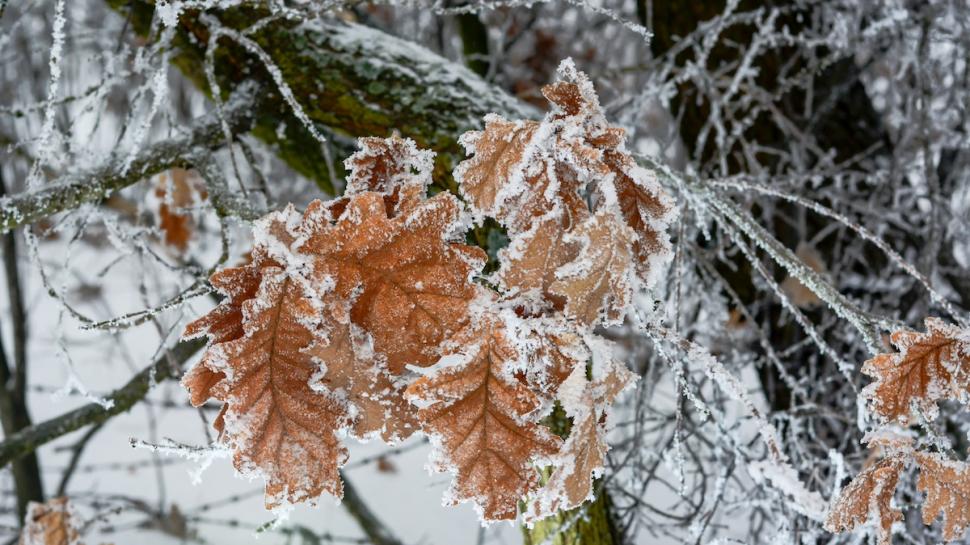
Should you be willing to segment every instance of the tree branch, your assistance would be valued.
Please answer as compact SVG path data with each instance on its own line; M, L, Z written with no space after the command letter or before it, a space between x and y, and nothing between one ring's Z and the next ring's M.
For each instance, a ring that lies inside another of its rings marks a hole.
M345 473L341 471L341 478L343 482L344 495L341 503L374 545L401 545L401 542L393 534L377 517L366 504L348 479Z
M174 167L191 167L190 160L201 148L215 149L225 144L222 122L216 113L210 113L197 121L185 137L166 140L150 146L138 155L125 170L125 156L116 155L100 166L80 173L67 175L38 190L0 198L0 232L6 232L19 226L35 222L50 215L76 208L82 204L100 200L149 176ZM243 131L248 129L253 120L253 112L257 99L257 85L250 83L240 86L238 91L223 105L222 115L232 131Z
M172 62L200 89L208 93L210 87L205 74L206 47L213 32L222 34L213 53L215 78L220 89L232 89L252 77L274 90L255 112L256 124L252 133L275 148L277 155L296 171L316 181L322 187L334 187L326 168L320 144L295 116L274 81L282 79L318 132L325 134L328 129L346 136L389 136L395 132L415 140L419 146L436 151L435 180L449 185L451 169L464 156L456 138L468 130L481 128L483 116L491 112L514 118L536 117L539 112L482 79L470 69L441 57L421 46L362 25L321 18L297 21L278 19L253 31L254 23L270 16L269 10L249 5L208 13L206 19L220 26L211 29L195 9L181 13ZM142 0L106 0L114 9L129 16L136 33L149 36L154 9L153 3ZM246 37L245 45L232 40L227 29ZM266 59L272 59L275 76L267 67ZM261 51L258 55L252 51L254 45Z
M197 339L189 341L182 341L166 353L160 355L156 361L135 375L129 382L106 397L111 404L109 408L97 403L91 403L47 421L33 425L9 436L0 445L0 467L31 453L41 446L59 437L88 425L101 423L118 414L125 412L146 396L153 385L175 375L179 369L172 364L182 365L205 345L205 339Z

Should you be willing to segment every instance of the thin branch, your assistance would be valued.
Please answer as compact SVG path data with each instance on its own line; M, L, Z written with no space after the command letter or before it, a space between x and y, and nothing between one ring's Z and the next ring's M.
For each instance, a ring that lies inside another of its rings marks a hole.
M878 328L891 326L889 321L866 312L850 301L818 273L809 267L746 212L729 200L716 194L705 183L676 172L665 165L645 156L637 156L641 163L671 184L675 186L688 197L689 204L703 211L703 207L711 207L726 219L735 225L759 247L823 301L827 303L838 316L846 320L859 331L871 353L876 354L883 350Z
M71 458L63 473L56 492L57 496L64 496L67 491L67 487L77 468L83 453L86 447L97 432L104 426L104 421L91 427L71 448Z
M131 161L128 170L124 169L125 157L116 155L101 166L75 174L66 175L39 190L0 199L0 232L6 232L18 226L35 222L53 214L73 209L84 203L97 201L106 198L114 192L134 184L147 177L174 167L191 167L190 157L198 153L199 148L218 148L224 144L221 121L215 113L210 113L198 120L186 137L166 140L150 146ZM241 85L225 104L223 114L226 120L235 131L243 131L252 123L257 91L256 84Z
M155 362L136 374L129 382L106 397L110 408L97 403L90 403L77 409L41 423L31 426L9 436L0 445L0 468L30 453L41 446L62 436L88 425L101 423L116 415L126 411L144 398L155 384L176 375L177 369L172 366L170 361L182 365L206 344L204 338L188 341L182 341L165 354L160 355Z
M343 483L344 493L342 504L373 544L378 545L403 545L368 507L346 476L342 471L341 476Z

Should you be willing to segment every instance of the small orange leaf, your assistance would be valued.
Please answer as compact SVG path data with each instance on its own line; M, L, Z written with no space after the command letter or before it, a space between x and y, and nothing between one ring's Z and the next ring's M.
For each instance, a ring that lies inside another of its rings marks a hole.
M44 503L30 502L18 543L18 545L81 545L80 541L79 522L67 497L61 497L53 498Z
M891 528L893 523L902 519L902 514L900 510L891 506L900 474L904 468L904 458L900 456L892 456L882 460L861 473L843 489L838 497L833 503L825 523L825 528L832 532L841 532L851 530L868 521L870 517L875 518L878 525L877 530L880 545L889 545L891 541Z
M807 309L815 308L822 303L820 298L797 278L793 276L787 276L779 287L797 307ZM827 273L823 257L815 248L804 242L799 242L796 248L796 256L806 265L815 272L822 274Z
M891 338L898 352L890 354L880 354L865 362L862 371L877 380L863 389L862 396L870 400L872 409L882 417L904 423L909 422L911 405L915 404L930 420L934 419L938 411L937 402L946 399L959 399L963 394L970 393L970 332L944 322L936 318L926 318L927 333L921 333L903 330L894 332Z
M348 173L345 195L349 196L368 191L379 192L391 195L399 188L407 186L417 186L424 190L431 182L434 163L434 153L429 150L420 150L412 139L394 136L389 138L367 137L358 139L359 150L350 156L345 162Z
M185 251L194 232L194 222L191 216L186 213L182 209L191 205L195 201L197 194L200 198L205 199L205 192L198 187L190 172L180 168L174 168L158 176L154 195L159 199L159 226L164 236L164 243L180 251Z

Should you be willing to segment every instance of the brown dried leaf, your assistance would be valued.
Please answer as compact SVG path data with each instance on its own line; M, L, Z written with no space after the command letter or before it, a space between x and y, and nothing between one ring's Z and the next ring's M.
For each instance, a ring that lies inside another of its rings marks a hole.
M833 503L825 523L825 528L832 532L841 532L851 530L868 521L870 517L875 518L878 524L877 531L880 545L889 545L891 541L891 528L893 523L902 519L901 510L891 507L891 501L895 493L900 474L904 468L904 457L894 456L882 460L861 473L842 490L839 496Z
M946 541L955 541L961 539L970 527L970 466L965 463L948 460L938 454L916 453L916 459L920 470L917 489L926 495L926 502L922 505L923 523L929 525L938 517L942 516L944 520L943 535Z
M877 380L863 390L862 395L870 400L872 409L884 418L904 423L909 421L911 404L915 403L928 419L934 419L938 411L937 402L944 399L959 399L964 393L970 393L970 332L944 322L936 318L926 318L927 333L902 330L893 333L891 340L899 352L890 354L880 354L864 363L862 371Z
M261 280L261 269L267 260L261 253L255 252L251 262L238 267L227 268L212 275L210 285L227 298L207 314L187 325L182 337L188 339L207 335L212 345L240 338L244 333L242 321L242 303L256 296ZM216 390L216 386L225 376L211 360L211 354L207 351L196 365L186 373L182 380L182 384L190 393L190 401L195 406L202 406L211 396L224 401L225 392Z
M385 456L380 456L377 460L376 465L378 473L379 472L387 474L394 474L398 472L397 466L389 459Z
M484 520L510 520L515 518L519 500L538 486L538 475L532 460L550 456L558 451L561 441L545 427L536 422L536 411L541 407L540 399L522 382L510 374L507 365L520 357L509 340L501 320L494 316L482 316L454 339L454 352L442 359L434 375L420 378L407 389L407 396L421 408L418 416L424 431L433 437L441 450L438 471L451 470L455 475L451 493L452 502L474 501Z
M19 539L18 545L80 545L79 522L67 497L61 497L53 498L44 503L30 502Z
M797 278L793 276L787 276L780 286L782 290L794 304L800 308L809 309L819 306L822 302L820 298ZM823 275L827 272L824 260L821 255L815 248L804 242L799 242L796 248L796 256L807 266L814 271Z
M510 121L487 115L484 131L466 133L461 140L471 157L459 165L455 173L460 189L478 219L490 215L506 227L511 241L500 254L501 266L495 281L512 296L536 296L545 304L559 310L564 306L563 294L551 288L563 272L585 267L575 242L582 239L592 213L600 213L617 217L617 224L626 226L623 254L636 261L636 271L649 287L656 281L662 266L672 254L665 230L674 216L673 203L651 173L638 166L623 146L624 130L607 124L591 82L568 61L559 67L561 81L543 87L543 93L554 107L541 121ZM603 313L615 320L623 308L590 307L566 312L590 323ZM626 296L608 302L596 295L585 304L625 304ZM630 291L636 277L624 274L622 292ZM619 288L620 276L613 274L614 288ZM579 285L571 296L578 298ZM592 211L587 204L587 197L593 204Z
M210 360L225 376L220 386L226 405L222 438L233 450L235 468L245 474L260 474L266 479L266 504L268 508L314 499L325 492L339 497L343 494L338 469L347 459L346 449L340 444L336 432L347 425L348 416L345 407L335 399L311 389L309 383L317 368L316 360L306 349L321 341L319 313L312 303L313 295L306 293L304 286L278 267L266 266L261 270L262 280L256 296L242 303L244 335L240 338L213 345L208 349Z
M608 448L606 440L606 413L618 394L636 380L636 376L624 366L612 360L608 360L600 378L588 381L586 365L576 366L570 376L561 384L557 397L572 422L569 434L559 454L556 468L546 483L528 503L526 521L534 521L562 511L578 507L593 496L594 479L602 473Z
M508 228L510 234L515 235L529 230L535 220L553 215L564 225L588 215L588 209L580 194L582 182L578 174L567 163L556 163L550 153L554 144L541 142L545 134L535 135L542 124L533 121L511 122L496 116L485 116L485 131L465 133L461 141L473 156L456 167L455 175L461 192L478 216L488 215L495 218Z
M164 243L180 251L185 251L193 234L195 225L192 217L182 210L194 203L197 194L204 198L204 191L198 188L189 171L179 168L174 168L158 176L154 194L159 200L159 226L164 236Z
M412 139L393 136L388 138L370 137L358 138L359 150L350 156L344 163L348 171L345 195L350 196L367 191L380 192L390 195L399 188L406 186L417 186L424 189L431 184L434 154L431 150L420 150Z
M528 147L539 124L531 121L515 122L505 120L498 116L485 116L485 127L483 131L474 131L463 134L460 141L469 153L475 153L472 157L459 164L455 171L461 193L473 210L482 215L491 216L502 221L512 215L516 210L504 202L511 197L502 193L521 189L513 186L512 182L525 176L521 171Z
M556 274L557 280L551 285L548 291L565 299L564 314L585 324L594 324L605 318L606 323L613 323L622 319L624 310L629 304L633 289L632 250L633 234L629 228L616 220L614 215L602 210L567 236L567 243L577 244L580 248L575 260L559 269Z
M353 302L350 311L350 321L370 334L375 351L386 356L388 369L392 375L401 375L406 365L427 366L438 359L441 343L467 323L467 305L477 292L470 279L484 264L486 256L481 249L449 241L449 234L454 231L460 217L459 202L451 195L442 193L422 203L402 216L390 217L380 193L362 193L353 198L335 224L321 226L313 204L306 212L301 229L306 238L299 248L300 253L313 256L313 272L316 282L333 284L331 297Z

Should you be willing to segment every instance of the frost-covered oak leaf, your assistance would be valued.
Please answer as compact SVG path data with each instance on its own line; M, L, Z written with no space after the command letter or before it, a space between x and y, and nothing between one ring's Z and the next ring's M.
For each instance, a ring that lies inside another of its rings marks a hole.
M560 449L561 440L537 422L541 399L508 367L521 357L509 339L503 320L493 315L480 316L453 340L454 351L443 358L427 376L420 378L408 388L407 395L419 408L418 417L424 431L431 437L437 448L437 470L454 472L455 478L450 493L451 503L473 501L485 521L515 519L519 501L539 485L538 474L533 462L553 455Z
M576 258L556 271L556 280L549 286L549 292L565 299L564 314L586 324L594 324L605 318L607 323L619 321L630 302L634 283L632 263L633 235L630 228L616 220L615 216L607 211L601 211L589 219L581 226L567 235L567 242L575 244L579 247Z
M255 296L261 282L261 270L268 260L262 252L257 250L253 252L252 258L249 263L237 267L227 268L213 274L209 280L213 288L226 298L207 314L187 325L182 338L195 338L206 334L213 345L240 338L244 335L243 327L242 304ZM212 397L225 401L225 392L214 389L226 375L212 362L212 354L207 350L199 363L192 367L183 377L182 384L189 391L191 404L199 407Z
M599 376L588 379L586 365L577 365L571 374L559 386L556 397L572 424L567 438L555 462L556 467L546 483L527 503L526 522L533 522L561 511L576 508L593 496L594 479L602 474L608 449L606 420L608 410L619 393L632 384L637 377L624 366L611 358L595 358L594 370Z
M424 199L427 188L432 183L432 173L434 166L434 152L419 149L414 141L408 138L393 136L388 138L366 137L357 139L359 150L350 156L345 162L345 166L348 171L345 197L369 191L382 193L393 215L406 212L421 203Z
M17 545L80 545L80 531L81 523L67 497L63 496L50 499L46 503L29 502L27 512Z
M470 278L482 268L487 256L481 249L451 241L461 229L461 208L455 196L442 193L422 202L402 215L390 216L383 196L379 193L365 192L354 196L333 224L326 221L329 214L322 203L311 204L294 233L294 253L309 257L314 282L330 286L327 297L352 302L349 311L350 321L369 335L375 352L383 356L391 375L401 375L406 365L425 366L435 362L440 354L440 344L467 324L467 306L477 292Z
M876 522L880 545L889 545L891 541L891 528L894 522L902 520L902 513L898 508L892 507L891 503L902 471L905 465L905 457L896 455L882 459L861 473L846 486L832 504L824 526L830 532L840 532L852 530L873 518Z
M577 246L569 242L570 235L587 223L591 215L602 212L612 214L629 229L630 258L647 287L654 283L662 266L671 256L666 230L674 215L673 203L650 172L638 166L623 145L625 130L607 124L592 83L567 60L559 68L560 81L544 87L543 92L554 108L540 121L509 121L496 116L487 116L484 131L466 133L461 140L471 157L459 165L455 172L459 187L477 218L492 216L506 227L511 243L499 254L501 266L496 276L498 287L512 294L539 294L555 308L561 308L563 300L549 289L560 269L572 267L577 257Z
M337 471L347 458L346 450L340 443L337 432L347 426L349 418L344 404L311 388L309 382L318 369L317 361L306 349L323 340L318 309L312 302L317 296L307 292L306 286L279 267L265 265L261 272L261 283L255 296L242 304L243 337L209 346L207 357L225 376L217 388L225 393L223 399L226 403L221 440L232 449L234 467L243 474L260 475L266 479L266 506L270 508L313 499L325 493L340 497L343 488Z
M496 115L487 115L485 119L485 130L465 133L460 141L472 157L459 164L455 171L460 191L477 217L491 216L507 227L512 235L528 230L534 219L546 215L556 206L560 215L584 215L587 207L580 197L580 179L564 165L558 169L555 163L555 142L545 142L555 138L552 128L535 121L508 121Z
M433 151L419 149L413 140L394 136L389 138L365 137L357 139L359 150L350 156L344 164L348 171L345 195L349 196L369 191L391 194L398 188L405 186L418 186L425 188L431 183L434 158Z
M927 496L922 508L923 523L930 525L939 516L944 517L943 536L948 541L960 540L970 528L970 467L966 463L947 460L938 454L924 453L917 453L915 457L919 467L919 477L916 488Z
M901 330L892 334L891 339L898 352L878 355L866 362L861 371L877 380L863 389L863 396L868 399L873 410L884 418L904 423L909 421L911 408L914 404L930 419L934 419L938 411L937 402L946 399L959 399L970 394L970 331L948 324L937 318L926 318L926 333Z

